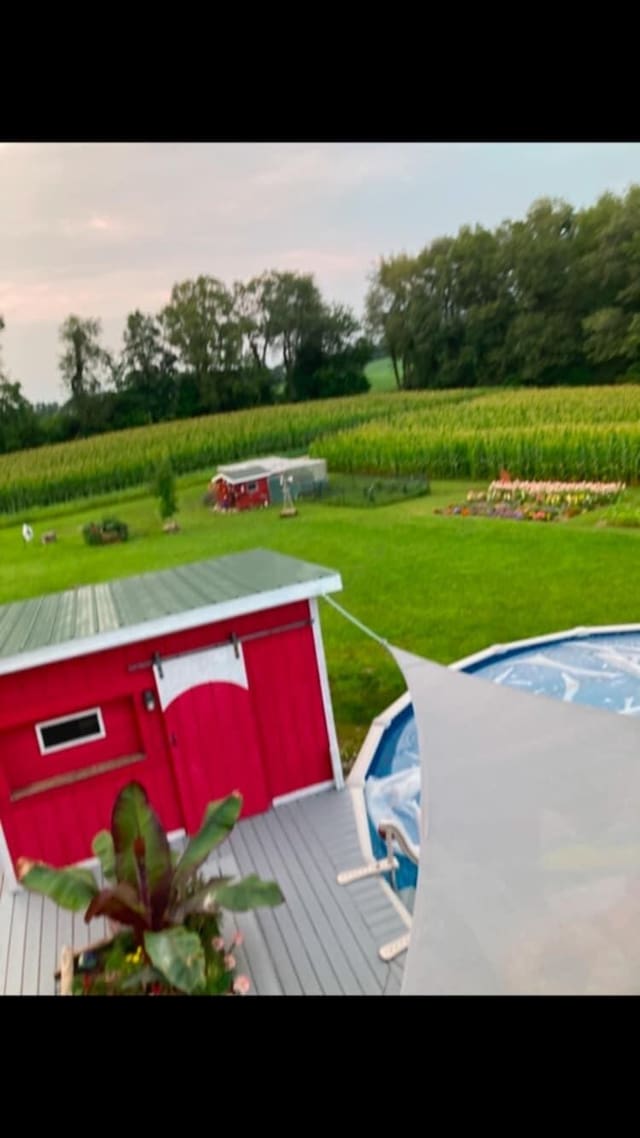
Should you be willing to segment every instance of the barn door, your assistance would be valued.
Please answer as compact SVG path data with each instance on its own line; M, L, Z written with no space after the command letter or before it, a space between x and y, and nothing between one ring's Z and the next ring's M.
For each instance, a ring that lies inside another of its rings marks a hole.
M187 831L192 833L200 826L207 803L240 789L244 799L243 816L258 813L268 808L270 800L253 713L241 645L226 645L160 661L154 665L155 677L171 745L175 776L179 788Z

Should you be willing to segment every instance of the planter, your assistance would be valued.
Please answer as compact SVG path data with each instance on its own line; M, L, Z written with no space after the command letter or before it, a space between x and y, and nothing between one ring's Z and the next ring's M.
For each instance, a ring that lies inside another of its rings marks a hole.
M78 971L78 964L82 956L92 953L97 953L113 944L114 937L109 937L78 950L74 950L68 947L63 947L61 951L60 968L55 974L54 978L59 989L57 993L62 996L73 996L73 983Z
M56 994L63 996L83 995L100 996L183 996L188 993L173 986L148 965L141 948L136 948L130 929L108 922L112 930L111 935L77 950L65 947L61 950L60 966L55 974ZM241 977L234 981L230 975L224 990L214 994L226 995L245 994L249 986L247 978Z

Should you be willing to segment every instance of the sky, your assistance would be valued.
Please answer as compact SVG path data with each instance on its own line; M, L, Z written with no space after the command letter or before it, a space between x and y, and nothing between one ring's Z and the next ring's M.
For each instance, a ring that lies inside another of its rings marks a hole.
M606 189L620 194L640 178L640 143L113 143L0 143L0 311L7 325L0 341L5 369L32 402L64 399L58 371L58 327L69 314L101 318L105 347L119 349L126 315L135 309L156 313L168 300L173 283L206 273L231 284L271 268L313 272L327 300L349 303L360 315L369 276L381 254L416 252L438 235L453 234L464 224L495 226L506 218L522 217L536 197L562 197L578 208L593 203Z

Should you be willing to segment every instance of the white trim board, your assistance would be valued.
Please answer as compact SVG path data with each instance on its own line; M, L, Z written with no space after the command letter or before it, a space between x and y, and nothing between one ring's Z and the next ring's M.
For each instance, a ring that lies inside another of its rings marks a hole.
M213 604L129 626L30 650L0 659L0 675L10 674L68 659L72 659L190 629L281 607L341 590L343 581L338 573L325 577Z
M277 796L272 799L272 806L276 808L304 797L308 797L334 788L334 780L330 779L300 789L283 795Z
M51 719L39 721L34 724L40 754L45 757L54 753L94 742L106 738L106 731L101 707L97 706ZM97 731L90 734L72 738L56 744L48 745L44 742L43 733L44 729L66 723L72 723L79 719L83 719L91 716L96 716L98 726Z
M322 635L319 609L316 596L309 601L312 620L312 627L316 658L320 682L322 699L329 742L331 761L336 789L341 789L344 785L344 777L336 729Z
M5 880L5 887L8 887L11 893L16 893L22 889L17 880L13 863L6 839L2 823L0 820L0 869L3 872Z

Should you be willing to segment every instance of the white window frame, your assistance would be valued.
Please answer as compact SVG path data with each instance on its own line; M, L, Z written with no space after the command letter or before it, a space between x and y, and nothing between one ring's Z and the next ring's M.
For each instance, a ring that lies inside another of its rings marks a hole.
M40 754L45 756L105 738L106 734L102 712L100 707L93 707L84 710L38 723L35 728ZM47 746L43 739L42 730L49 727L82 718L89 715L96 715L98 722L98 732L81 738Z

